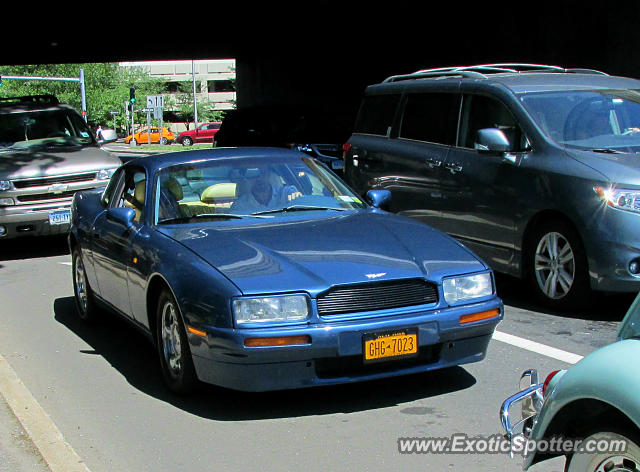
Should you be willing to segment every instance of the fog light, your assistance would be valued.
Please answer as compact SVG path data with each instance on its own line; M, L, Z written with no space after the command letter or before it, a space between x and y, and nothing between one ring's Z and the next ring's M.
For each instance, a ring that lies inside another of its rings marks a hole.
M640 273L640 261L636 260L634 260L629 263L629 272L633 275L639 275Z

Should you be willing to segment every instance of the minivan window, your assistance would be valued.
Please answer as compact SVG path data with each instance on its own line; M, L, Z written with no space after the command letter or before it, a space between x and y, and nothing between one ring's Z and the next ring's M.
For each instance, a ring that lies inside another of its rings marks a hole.
M520 97L521 102L545 134L557 143L571 147L586 149L613 149L632 152L640 150L640 90L572 90L566 91L523 93Z
M516 152L524 150L527 142L515 118L508 108L501 102L488 96L480 95L465 95L464 100L459 143L464 147L473 149L477 136L478 130L488 128L497 128L503 131L511 144L511 150Z
M375 95L367 96L363 99L354 129L355 133L380 135L385 137L393 123L395 114L400 98L400 94L391 94L387 95Z
M408 94L401 125L400 137L404 138L448 145L454 145L459 108L459 94L447 93L418 93L420 94Z

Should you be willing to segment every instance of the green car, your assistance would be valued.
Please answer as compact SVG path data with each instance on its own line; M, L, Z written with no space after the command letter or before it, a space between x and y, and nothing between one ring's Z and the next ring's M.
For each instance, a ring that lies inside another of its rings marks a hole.
M538 462L562 455L566 456L566 472L582 471L601 472L610 471L640 471L640 376L637 362L640 362L640 293L625 316L618 332L618 341L592 353L567 370L552 372L544 382L538 382L537 372L532 368L521 375L521 391L503 401L500 413L502 424L514 452L525 455L524 470Z

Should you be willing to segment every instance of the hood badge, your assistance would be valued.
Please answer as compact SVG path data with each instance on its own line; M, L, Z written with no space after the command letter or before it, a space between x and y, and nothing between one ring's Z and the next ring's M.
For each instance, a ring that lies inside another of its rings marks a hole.
M69 186L68 185L60 184L52 184L48 189L48 191L53 193L56 194L60 194L68 190Z
M374 279L379 278L387 274L386 271L385 273L381 273L365 274L368 279Z

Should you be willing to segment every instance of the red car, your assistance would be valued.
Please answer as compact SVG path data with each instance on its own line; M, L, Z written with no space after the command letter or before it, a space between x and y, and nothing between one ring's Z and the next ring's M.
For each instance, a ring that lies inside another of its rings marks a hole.
M190 130L179 133L176 141L185 146L190 146L195 143L200 143L204 142L208 143L213 142L213 138L220 128L221 122L211 122L207 123L203 123L194 130Z

